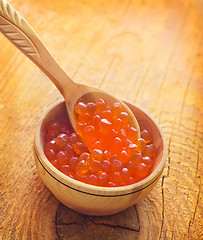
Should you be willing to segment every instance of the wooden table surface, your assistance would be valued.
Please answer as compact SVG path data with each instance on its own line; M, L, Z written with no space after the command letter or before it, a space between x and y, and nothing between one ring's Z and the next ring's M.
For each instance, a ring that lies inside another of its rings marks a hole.
M44 109L51 104L62 97L48 78L0 33L0 173L0 239L88 239L156 239L203 239L203 209L202 202L203 146L203 0L198 0L148 0L105 0L101 1L87 0L52 1L48 0L11 0L10 2L32 26L66 72L77 82L100 87L111 92L121 98L132 102L143 108L153 116L160 126L164 134L167 148L167 163L160 181L151 193L142 201L123 212L113 216L103 217L92 217L76 213L61 204L46 187L40 178L36 169L33 154L33 138L36 126Z

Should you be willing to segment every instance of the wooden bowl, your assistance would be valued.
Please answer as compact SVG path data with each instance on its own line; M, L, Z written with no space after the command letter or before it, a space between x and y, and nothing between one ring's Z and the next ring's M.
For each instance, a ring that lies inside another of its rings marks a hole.
M90 215L110 215L121 211L133 205L144 198L154 187L157 183L163 171L165 163L164 144L163 138L160 130L158 126L152 118L142 110L134 105L126 103L134 113L141 128L148 130L152 133L153 142L157 148L157 155L152 173L146 178L141 181L131 185L119 187L100 187L82 183L67 176L55 168L46 157L44 152L45 144L46 126L51 121L67 118L65 103L61 101L51 106L42 116L38 126L36 130L34 144L34 152L36 165L40 175L45 184L58 200L68 207L79 212Z

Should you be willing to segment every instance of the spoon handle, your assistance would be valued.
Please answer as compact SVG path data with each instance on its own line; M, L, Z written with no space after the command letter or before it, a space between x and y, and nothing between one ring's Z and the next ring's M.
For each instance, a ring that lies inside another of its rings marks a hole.
M20 50L32 61L48 76L58 89L64 97L64 88L68 86L72 89L76 87L76 83L71 80L71 79L63 70L58 64L42 42L34 31L21 15L8 3L4 0L0 0L0 31Z

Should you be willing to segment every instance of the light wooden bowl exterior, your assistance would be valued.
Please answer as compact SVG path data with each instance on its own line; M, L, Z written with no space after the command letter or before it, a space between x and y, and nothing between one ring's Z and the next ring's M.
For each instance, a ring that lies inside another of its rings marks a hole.
M107 187L99 187L86 184L70 178L62 173L53 166L45 156L44 151L46 129L46 125L51 121L56 119L67 118L65 104L62 100L49 108L43 115L36 130L34 145L34 154L37 168L41 177L45 184L60 202L74 210L89 215L110 215L121 211L133 205L143 199L154 187L157 183L163 171L166 157L165 158L164 143L163 138L160 130L156 123L144 111L129 103L127 104L135 115L140 125L141 129L147 129L152 133L153 141L158 150L153 171L148 177L137 183L131 185L120 187L111 188Z

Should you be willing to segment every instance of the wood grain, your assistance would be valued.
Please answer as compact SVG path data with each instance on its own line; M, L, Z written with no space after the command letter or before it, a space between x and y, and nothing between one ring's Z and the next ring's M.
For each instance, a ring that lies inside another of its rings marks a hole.
M163 130L168 149L168 163L165 169L164 174L156 187L142 202L118 215L104 218L94 218L78 214L60 204L47 189L39 178L34 162L32 147L34 131L40 116L44 108L61 97L59 93L47 77L8 41L4 36L0 34L0 164L0 239L163 239L203 239L202 222L203 210L202 206L203 142L203 10L203 2L199 0L188 0L172 1L159 0L155 1L131 0L95 1L91 0L67 1L11 0L10 3L26 18L61 65L76 82L98 86L122 98L137 104L149 112L157 121Z

